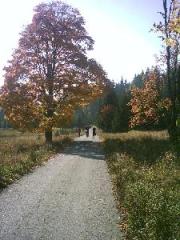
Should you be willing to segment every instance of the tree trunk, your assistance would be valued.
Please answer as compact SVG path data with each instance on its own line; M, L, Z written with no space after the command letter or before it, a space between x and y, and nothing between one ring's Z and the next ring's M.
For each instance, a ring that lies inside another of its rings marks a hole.
M52 64L48 64L47 67L47 79L48 91L47 106L48 106L47 109L47 117L49 118L53 118L54 109L53 108L53 77L52 68ZM45 130L45 139L47 144L52 145L52 126L49 126L49 128Z
M46 130L45 133L45 139L47 144L52 144L52 129L48 129L50 130Z
M177 117L176 110L176 106L175 101L172 102L171 115L171 119L169 133L172 140L175 141L177 140L177 130L176 121Z
M177 96L179 107L180 105L180 67L179 65L177 72Z
M175 140L176 142L177 136L177 128L176 124L177 116L177 108L176 103L177 99L176 97L177 85L176 87L177 81L177 71L176 66L174 70L172 70L172 80L171 78L172 86L172 94L171 99L172 103L171 114L171 134L172 140Z
M168 120L169 127L168 130L170 136L172 140L176 140L177 135L176 122L177 115L176 110L176 69L172 69L171 66L172 53L171 46L168 45L166 48L166 59L167 73L168 91L168 96L171 101L172 105L170 109ZM167 0L163 0L164 16L165 33L166 39L169 39L170 35L170 32L168 28L169 22L169 17L171 13L172 1L170 4L169 9L169 13L168 11Z

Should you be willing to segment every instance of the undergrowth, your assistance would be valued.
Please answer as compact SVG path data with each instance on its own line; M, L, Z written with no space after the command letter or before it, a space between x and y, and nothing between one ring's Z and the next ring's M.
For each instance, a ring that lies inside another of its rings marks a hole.
M124 217L121 223L121 227L126 233L126 238L130 240L175 240L180 239L180 196L179 189L180 185L179 150L178 145L172 146L165 132L145 132L131 131L133 132L112 135L104 134L104 146L108 167L111 174L114 185L119 208L124 213Z

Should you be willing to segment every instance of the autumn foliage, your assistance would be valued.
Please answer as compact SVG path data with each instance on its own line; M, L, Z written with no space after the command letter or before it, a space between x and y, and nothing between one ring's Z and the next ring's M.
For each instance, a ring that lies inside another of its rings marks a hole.
M60 1L56 1L47 4L43 3L37 6L31 23L22 32L19 41L19 46L14 52L10 61L5 69L5 83L1 90L1 105L5 111L6 116L13 125L19 128L31 130L36 129L46 131L46 140L52 141L52 129L54 126L61 125L68 122L71 118L74 110L77 106L83 106L101 95L108 82L106 75L101 66L93 59L88 59L87 55L87 51L92 50L94 42L92 38L88 35L85 29L85 22L78 10Z
M136 87L131 89L131 95L132 97L129 103L129 105L131 108L132 117L130 123L130 127L141 126L147 126L153 124L157 124L162 116L166 114L171 104L170 100L168 98L162 99L158 90L157 83L157 79L158 77L154 71L150 71L147 76L145 80L144 85L142 88L136 88Z

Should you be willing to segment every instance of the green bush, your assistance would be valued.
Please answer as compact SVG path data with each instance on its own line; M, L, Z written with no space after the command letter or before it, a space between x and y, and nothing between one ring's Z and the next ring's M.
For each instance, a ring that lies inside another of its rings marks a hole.
M14 177L13 175L11 166L0 166L0 189L4 187L13 181L13 177Z
M178 192L172 189L168 189L159 187L159 185L152 184L147 181L140 181L130 185L127 190L126 195L125 201L125 205L128 211L128 239L132 239L143 240L147 239L154 240L173 240L180 239L180 215L179 217L180 209L180 203L179 199Z
M118 196L119 200L123 200L125 195L126 187L127 187L129 183L134 182L138 177L138 173L136 170L136 165L133 160L134 159L130 158L127 154L114 154L108 159L107 163L111 172L116 188L117 192L117 198Z
M29 156L28 156L30 161L35 162L37 161L37 152L33 150L31 150L29 154Z

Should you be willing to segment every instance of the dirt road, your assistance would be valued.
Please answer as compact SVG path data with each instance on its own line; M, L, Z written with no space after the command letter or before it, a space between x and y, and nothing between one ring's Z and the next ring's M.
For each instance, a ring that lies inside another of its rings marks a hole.
M94 139L94 142L89 141L85 142L82 136L79 142L77 138L71 147L67 148L65 152L48 161L44 166L37 168L34 172L27 175L0 193L0 239L3 240L79 240L112 240L123 239L117 225L119 216L115 207L115 203L112 194L112 188L103 154L99 145L98 138Z

